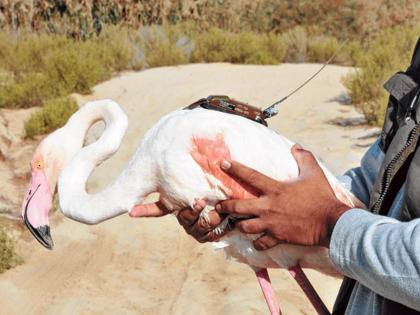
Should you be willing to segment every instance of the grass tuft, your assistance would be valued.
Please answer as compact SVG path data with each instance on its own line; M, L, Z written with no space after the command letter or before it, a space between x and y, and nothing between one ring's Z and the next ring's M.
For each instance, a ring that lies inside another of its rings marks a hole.
M12 268L22 263L23 261L21 257L16 253L16 248L14 239L10 237L5 228L0 226L0 273Z
M300 26L298 26L288 31L283 34L283 38L288 48L287 51L287 57L286 61L291 62L305 62L307 53L308 43L308 35L306 29Z
M78 107L76 103L72 98L68 97L59 97L61 98L52 99L46 102L41 110L32 115L29 120L25 124L25 136L28 138L33 138L37 135L48 133L54 130L63 126L67 121L72 114L78 110Z
M181 46L180 48L175 41L175 37L171 36L161 27L155 26L153 27L142 28L138 36L138 41L141 48L145 53L146 67L152 67L167 66L183 64L187 62L186 56Z
M259 34L251 32L233 33L220 30L220 29L213 28L206 32L196 37L196 45L192 55L191 62L226 62L248 64L276 64L282 62L285 57L287 48L281 37L273 34Z

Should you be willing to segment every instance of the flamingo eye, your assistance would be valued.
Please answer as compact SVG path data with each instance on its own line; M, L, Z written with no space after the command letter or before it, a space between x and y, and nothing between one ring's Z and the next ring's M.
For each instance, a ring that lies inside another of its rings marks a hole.
M43 163L41 161L37 161L35 164L35 167L38 169L42 169L43 167Z

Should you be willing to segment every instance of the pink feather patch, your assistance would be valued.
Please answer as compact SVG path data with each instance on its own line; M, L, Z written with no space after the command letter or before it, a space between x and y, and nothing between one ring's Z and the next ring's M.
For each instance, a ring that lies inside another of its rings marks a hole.
M231 177L220 168L220 165L223 160L231 160L230 151L225 142L223 134L219 133L214 137L216 138L193 137L191 155L193 158L205 173L212 175L220 181L227 189L231 191L231 195L229 197L233 199L247 199L254 198L259 195L258 191L254 188L238 180Z

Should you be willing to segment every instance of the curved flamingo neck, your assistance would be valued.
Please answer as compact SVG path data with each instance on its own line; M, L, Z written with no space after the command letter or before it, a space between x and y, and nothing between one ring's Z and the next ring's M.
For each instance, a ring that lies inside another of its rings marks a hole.
M138 200L139 195L147 195L146 190L150 189L147 184L143 185L136 183L135 190L130 183L135 182L137 177L142 175L132 171L130 165L118 176L116 180L104 188L101 192L89 195L86 191L86 183L93 169L111 156L118 150L128 125L127 117L121 109L115 102L108 100L87 103L83 108L69 120L65 127L65 132L82 142L87 131L94 122L102 119L105 123L105 130L97 141L80 149L59 176L58 189L61 210L66 216L81 222L89 224L95 224L128 211Z

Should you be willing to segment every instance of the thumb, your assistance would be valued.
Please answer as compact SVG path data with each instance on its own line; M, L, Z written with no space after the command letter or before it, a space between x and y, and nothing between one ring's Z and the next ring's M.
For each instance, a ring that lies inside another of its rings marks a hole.
M149 204L141 205L137 205L132 208L129 212L129 216L132 217L160 217L165 215L169 213L170 212L159 200L158 202Z
M291 152L297 163L299 171L299 176L303 176L312 172L313 172L314 168L319 167L317 162L314 156L311 152L304 149L298 144L296 144L291 148Z

